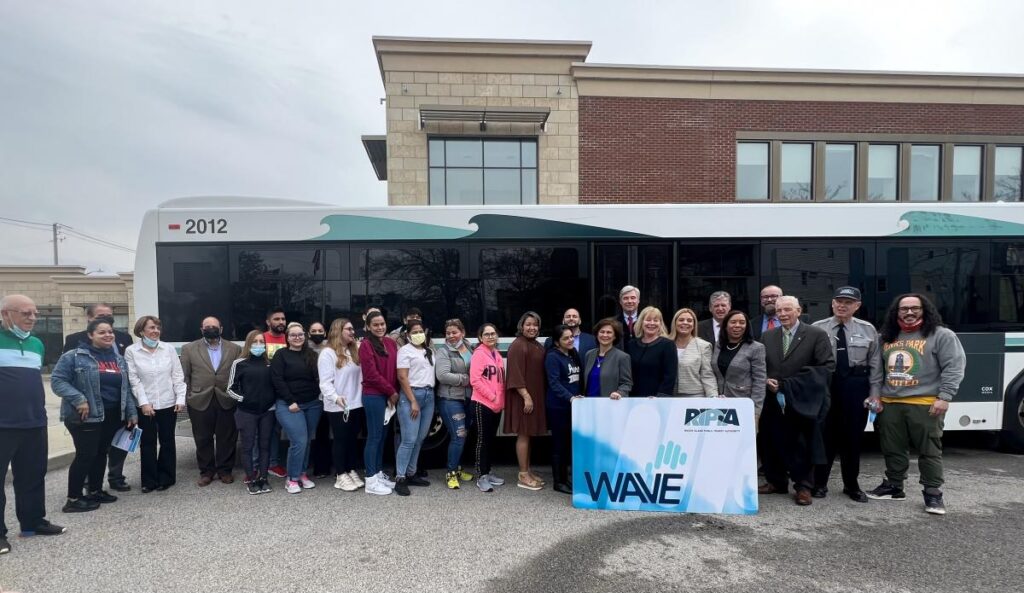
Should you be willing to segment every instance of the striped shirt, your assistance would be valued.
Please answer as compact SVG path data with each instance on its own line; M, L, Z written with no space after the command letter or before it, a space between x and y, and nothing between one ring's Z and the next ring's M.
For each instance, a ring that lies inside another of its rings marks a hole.
M45 427L47 425L45 407L45 394L42 381L41 371L44 355L44 346L40 339L31 335L24 339L20 339L7 329L1 329L0 334L0 386L0 428L24 429Z

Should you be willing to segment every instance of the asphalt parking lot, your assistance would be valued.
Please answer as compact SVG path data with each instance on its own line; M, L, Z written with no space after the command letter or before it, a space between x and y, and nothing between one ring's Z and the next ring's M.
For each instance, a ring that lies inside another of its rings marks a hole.
M550 490L531 492L514 487L514 467L498 468L509 484L487 495L469 485L452 492L440 485L441 471L431 470L434 486L414 489L408 498L336 491L325 478L314 490L288 496L277 479L271 494L249 497L241 484L194 486L195 463L190 439L179 437L179 484L165 493L139 493L137 455L130 456L125 470L134 489L100 511L70 516L60 513L67 469L53 471L47 478L49 519L68 527L68 534L53 538L12 539L13 552L0 558L0 587L21 592L153 592L468 591L491 592L532 591L746 591L911 592L1020 591L1024 585L1020 571L1021 534L1024 530L1024 456L1009 455L974 446L947 446L946 517L925 515L917 484L908 484L908 501L858 504L836 495L800 509L787 496L762 496L760 513L751 517L581 511L570 508L568 498ZM882 463L878 453L868 453L863 464L863 486L872 488L881 477ZM7 521L17 533L12 503L7 507Z

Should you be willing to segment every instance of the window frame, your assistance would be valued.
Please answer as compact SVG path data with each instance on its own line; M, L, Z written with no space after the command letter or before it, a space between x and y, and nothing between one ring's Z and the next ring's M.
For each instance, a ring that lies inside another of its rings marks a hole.
M428 204L432 206L462 205L481 206L524 205L537 205L540 199L540 153L539 138L535 136L470 136L448 135L427 135L427 182ZM481 184L481 202L477 204L449 204L447 183L449 170L470 171L479 171ZM519 171L519 202L511 204L488 204L487 195L486 170ZM446 161L448 141L480 141L480 166L450 166ZM497 166L487 166L485 145L489 142L494 143L514 143L518 144L519 167ZM524 190L523 171L534 171L533 202L524 202ZM441 171L443 180L443 200L436 200L430 175L434 171ZM444 153L441 158L441 165L431 165L430 143L441 141ZM524 143L531 143L534 147L534 166L524 166L522 155Z

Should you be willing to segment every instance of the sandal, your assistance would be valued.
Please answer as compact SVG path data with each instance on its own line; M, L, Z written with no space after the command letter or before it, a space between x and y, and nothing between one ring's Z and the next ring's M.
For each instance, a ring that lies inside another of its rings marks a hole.
M527 472L533 480L543 487L545 484L546 486L546 481L537 474L533 472L531 471Z
M535 480L529 472L519 472L518 477L517 486L528 490L537 491L541 490L543 486Z

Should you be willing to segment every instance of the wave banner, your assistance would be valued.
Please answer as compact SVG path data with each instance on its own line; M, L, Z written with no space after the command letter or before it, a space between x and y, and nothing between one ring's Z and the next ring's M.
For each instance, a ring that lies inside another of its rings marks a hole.
M754 410L753 401L743 398L628 398L617 400L602 398L574 399L572 407L573 507L587 509L739 514L754 514L758 511Z

